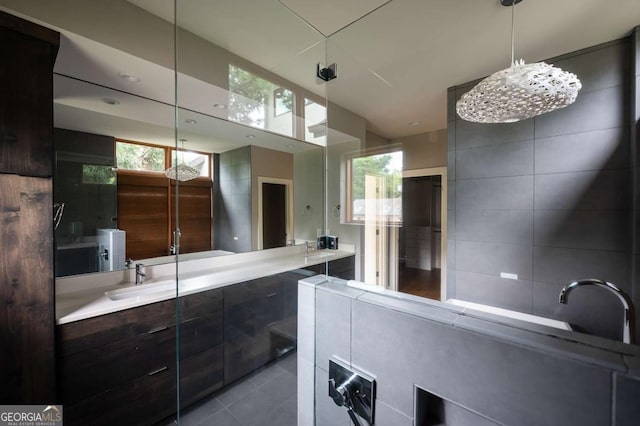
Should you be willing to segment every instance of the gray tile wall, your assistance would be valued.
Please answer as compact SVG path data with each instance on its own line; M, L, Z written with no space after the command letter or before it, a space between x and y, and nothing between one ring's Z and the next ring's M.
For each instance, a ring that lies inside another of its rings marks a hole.
M603 290L581 289L572 294L569 305L560 305L557 300L560 289L571 281L594 277L613 282L639 299L640 289L633 288L631 276L632 260L633 175L638 180L638 174L629 161L632 147L629 91L631 84L632 37L562 56L548 62L578 75L583 86L576 102L569 107L520 122L508 124L476 124L459 119L455 112L455 101L473 86L474 82L448 89L448 126L449 222L448 291L447 296L559 319L578 325L582 331L616 339L621 337L622 311L614 297ZM502 272L519 275L517 280L501 278Z
M246 252L251 250L251 168L250 147L248 146L219 154L219 191L217 195L217 211L213 213L218 217L215 223L214 236L217 249L235 252Z
M640 169L640 151L638 146L640 143L640 35L640 27L636 27L631 36L632 55L634 59L632 63L631 95L635 97L635 102L631 103L630 125L629 130L631 134L631 140L636 142L631 144L630 158L632 163L632 180L634 185L633 214L634 219L633 224L633 249L630 262L632 273L632 279L634 283L640 281ZM632 297L636 306L640 306L640 286L634 286ZM637 315L636 322L636 329L640 329L640 315Z
M530 425L633 425L639 421L640 378L634 368L640 359L637 349L623 361L623 354L609 347L603 349L547 336L548 330L535 331L519 329L447 310L438 305L399 299L393 296L359 291L339 283L324 281L318 275L312 285L300 283L299 299L304 312L299 312L299 325L302 331L316 325L315 347L299 347L298 359L316 358L304 368L315 374L314 401L299 393L299 410L315 413L315 424L319 426L349 425L345 408L336 407L328 394L328 358L337 356L356 370L365 372L376 379L376 426L413 425L422 413L416 386L444 400L445 423L452 426L503 424L523 426ZM333 327L339 330L334 340L327 330Z

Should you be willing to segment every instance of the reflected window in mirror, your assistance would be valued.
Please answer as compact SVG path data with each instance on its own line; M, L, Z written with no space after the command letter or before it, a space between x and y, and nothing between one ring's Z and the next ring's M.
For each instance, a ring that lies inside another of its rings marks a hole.
M167 148L138 142L116 140L116 153L117 165L119 169L143 171L150 171L163 172L166 168L166 152Z
M376 222L395 224L402 224L402 182L403 154L401 150L370 155L352 155L347 160L347 179L346 196L347 202L346 220L353 223Z
M295 137L295 95L293 91L282 87L243 68L229 64L229 119L247 125L291 137Z
M209 154L193 151L189 151L180 149L177 151L172 148L171 151L171 165L182 164L186 164L200 171L200 177L209 177L211 165L210 164L211 155Z
M105 165L83 164L82 179L82 184L93 184L116 185L116 173L114 167L109 165Z
M326 146L327 134L327 111L326 106L305 97L304 110L305 136L305 141L314 143L319 145Z

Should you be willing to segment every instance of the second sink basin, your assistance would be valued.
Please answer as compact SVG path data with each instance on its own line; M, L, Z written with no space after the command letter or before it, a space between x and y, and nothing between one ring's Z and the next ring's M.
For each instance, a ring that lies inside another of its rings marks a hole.
M114 290L106 291L105 294L108 298L114 301L137 297L151 296L160 293L175 291L176 289L176 284L174 280L167 280L167 281L145 284L137 286Z
M305 256L306 259L321 259L333 256L335 255L334 253L326 252L321 252L317 253L308 255Z

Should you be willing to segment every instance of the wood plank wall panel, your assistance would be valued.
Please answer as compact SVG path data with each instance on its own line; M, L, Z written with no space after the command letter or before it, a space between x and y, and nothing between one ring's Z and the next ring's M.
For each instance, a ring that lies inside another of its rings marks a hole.
M52 181L48 179L0 174L0 239L2 246L0 253L0 299L4 307L0 311L0 365L2 369L0 399L1 403L50 403L55 401L54 292L53 272Z
M156 173L142 173L118 171L118 227L127 232L127 258L138 259L168 255L171 244L173 244L172 233L175 226L175 182L171 182L165 177ZM212 184L209 179L197 179L189 182L181 182L178 187L179 201L179 225L181 232L181 253L204 251L212 249Z
M181 232L180 249L180 253L187 253L212 250L212 196L211 181L198 181L183 182L179 184L178 191L179 204L178 219ZM171 199L172 230L175 226L175 186L172 186Z
M167 236L169 224L169 202L168 187L124 184L118 183L118 227L126 232L126 257L136 259L141 259L167 255L169 247L167 243Z

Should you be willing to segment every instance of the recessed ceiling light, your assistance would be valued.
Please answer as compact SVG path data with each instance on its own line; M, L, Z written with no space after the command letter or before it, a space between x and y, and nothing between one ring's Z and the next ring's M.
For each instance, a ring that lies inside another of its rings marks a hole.
M102 98L101 101L106 104L111 105L116 105L120 104L120 102L114 99L110 98Z
M250 139L254 139L255 137L256 136L252 134L248 134L247 136L246 134L246 138Z
M286 147L289 148L294 148L295 146L294 144L290 143L291 144L287 144Z
M140 82L141 80L140 78L134 75L129 74L125 73L121 73L119 74L120 78L121 78L129 82Z
M411 121L413 122L409 122L408 125L411 126L416 126L420 124L422 122L418 121Z
M227 105L225 104L216 103L214 104L213 105L214 108L223 109L227 109Z
M184 122L188 124L196 124L197 122L197 120L193 119L185 119Z

